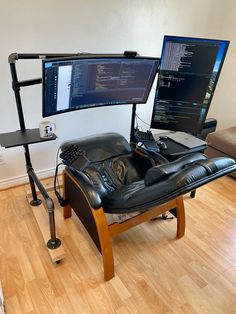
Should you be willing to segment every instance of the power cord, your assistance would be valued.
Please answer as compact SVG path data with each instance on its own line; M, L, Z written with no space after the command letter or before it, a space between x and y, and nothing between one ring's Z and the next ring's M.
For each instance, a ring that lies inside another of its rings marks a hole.
M150 129L150 125L139 117L139 114L138 116L136 112L135 116L136 114L136 122L138 126L137 119L137 118L145 124L149 126L149 130Z
M59 166L64 165L63 163L59 163L59 165L58 163L55 170L54 181L54 191L60 205L63 207L67 205L68 205L68 201L63 198L60 193L60 192L57 191L57 187L56 184L58 181L58 172ZM60 187L58 183L58 185L60 191Z
M56 162L56 166L54 178L54 191L60 205L63 207L67 205L68 205L68 201L66 200L61 196L60 185L58 177L58 172L59 166L64 165L62 162L58 163L60 147L59 147L57 151ZM59 190L59 192L58 193L57 186Z

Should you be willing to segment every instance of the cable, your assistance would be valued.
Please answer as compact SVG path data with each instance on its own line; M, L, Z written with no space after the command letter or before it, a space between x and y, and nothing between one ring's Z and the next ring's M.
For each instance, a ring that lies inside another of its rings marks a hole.
M59 153L61 149L62 146L67 142L69 141L67 140L66 140L60 144L60 146L57 151L56 158L56 168L59 163ZM57 179L57 184L60 195L61 194L60 187L60 185L59 180L57 175L56 181Z
M65 206L69 203L61 196L60 192L57 191L56 181L57 182L58 182L58 178L57 173L58 175L58 170L59 166L64 165L63 163L59 163L59 165L58 163L55 170L54 181L54 191L59 203L63 208ZM59 183L58 186L59 188Z
M150 125L139 117L136 112L136 117L145 124L149 126L149 130L150 129Z
M58 163L59 157L60 146L57 151L56 160L56 165L54 179L54 191L60 205L63 207L68 204L66 200L65 201L61 195L61 192L60 185L58 177L58 172L59 166L63 165L64 167L64 164L60 162L61 163ZM58 193L57 188L57 186L59 191ZM62 142L61 146L63 144Z
M57 151L56 160L56 168L58 166L58 162L59 156L60 146ZM60 187L58 176L56 176L57 185L59 190L59 194L60 192L61 194ZM54 185L55 187L55 182ZM55 188L54 189L55 191Z
M135 114L135 115L136 128L140 129L139 128L138 119L137 118L137 114Z

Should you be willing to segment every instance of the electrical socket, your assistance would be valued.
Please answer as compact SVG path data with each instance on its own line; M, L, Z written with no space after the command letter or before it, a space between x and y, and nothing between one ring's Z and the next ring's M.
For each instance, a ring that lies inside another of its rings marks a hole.
M0 165L6 164L5 163L4 155L2 154L0 154Z

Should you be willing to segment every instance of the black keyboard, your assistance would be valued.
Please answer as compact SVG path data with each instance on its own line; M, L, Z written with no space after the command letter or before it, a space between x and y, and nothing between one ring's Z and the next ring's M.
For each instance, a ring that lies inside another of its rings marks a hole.
M80 171L82 170L88 165L89 161L85 155L85 152L76 145L74 144L70 144L72 145L69 145L64 149L60 155L60 157L63 161L63 163L70 167Z
M136 130L135 133L135 137L137 141L138 142L153 141L155 142L155 140L151 132L151 131L144 132L142 131Z
M146 150L153 152L159 152L160 150L151 132L152 131L142 132L144 131L135 130L135 138L137 143L142 142Z

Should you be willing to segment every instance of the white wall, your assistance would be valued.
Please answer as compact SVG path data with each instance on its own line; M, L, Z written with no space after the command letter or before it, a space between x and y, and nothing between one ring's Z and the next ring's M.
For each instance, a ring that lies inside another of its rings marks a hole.
M222 38L230 40L230 44L224 64L223 70L220 77L215 93L211 107L208 116L214 117L218 119L218 124L217 129L219 130L230 127L236 126L236 103L235 99L236 65L236 35L235 31L236 27L236 0L227 0L222 3L217 21L217 25L218 31L220 38Z
M15 131L19 126L14 97L11 87L11 80L9 66L7 59L9 54L13 52L23 53L28 52L111 52L121 53L125 50L137 50L141 55L160 56L162 42L164 34L216 38L235 39L233 13L228 12L235 1L228 0L227 7L222 1L206 0L121 0L117 1L103 0L73 0L69 1L57 0L43 0L39 1L19 0L0 0L0 36L1 40L0 59L0 133ZM117 131L129 138L131 111L130 107L121 106L116 108L113 107L79 111L53 117L51 120L56 123L58 138L55 142L35 144L30 147L33 165L36 171L43 172L54 167L57 149L62 141L95 133L110 131ZM218 119L221 128L235 124L235 113L235 107L233 103L233 77L232 64L235 69L235 43L232 42L213 102L210 114ZM21 182L25 173L23 147L7 149L0 149L0 154L4 154L6 165L0 165L0 188L15 182ZM26 124L27 128L36 128L41 119L41 86L34 86L22 89L22 95ZM17 61L19 80L41 76L41 61ZM138 114L145 121L150 122L154 90L153 89L147 104L138 106Z

